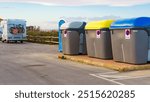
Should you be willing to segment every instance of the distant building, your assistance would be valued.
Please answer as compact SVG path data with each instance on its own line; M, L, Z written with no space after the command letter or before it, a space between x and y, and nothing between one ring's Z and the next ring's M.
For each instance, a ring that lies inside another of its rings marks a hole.
M4 19L0 18L0 22Z
M40 30L40 29L39 25L38 27L34 26L27 26L27 30L33 31L36 30Z
M33 31L35 28L35 26L27 26L27 30Z

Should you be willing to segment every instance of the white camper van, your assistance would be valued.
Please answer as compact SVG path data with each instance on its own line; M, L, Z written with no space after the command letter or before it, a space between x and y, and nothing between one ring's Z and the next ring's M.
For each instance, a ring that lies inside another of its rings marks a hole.
M8 43L11 41L16 41L14 42L20 41L22 44L23 42L26 38L26 21L25 20L17 19L6 19L1 21L2 33L2 42L6 42L5 41Z
M2 28L0 26L0 40L2 37Z

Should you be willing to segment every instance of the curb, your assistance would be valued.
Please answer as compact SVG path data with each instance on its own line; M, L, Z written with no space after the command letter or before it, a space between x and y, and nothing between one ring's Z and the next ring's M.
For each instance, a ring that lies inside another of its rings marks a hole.
M85 64L91 65L99 67L103 67L114 70L121 72L131 71L140 70L150 69L150 64L138 65L127 64L125 63L115 62L111 60L104 60L100 59L90 58L86 56L83 56L85 57L79 55L77 56L72 56L68 55L58 54L58 58L61 59L66 60L70 60L75 62L79 62ZM95 60L97 61L92 61Z

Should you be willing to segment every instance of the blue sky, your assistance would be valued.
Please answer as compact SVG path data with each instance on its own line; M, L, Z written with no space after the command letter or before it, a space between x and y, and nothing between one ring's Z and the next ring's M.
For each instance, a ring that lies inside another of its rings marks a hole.
M88 5L69 5L71 6L65 5L58 5L42 4L43 2L42 3L20 2L0 2L0 17L3 18L15 18L26 19L28 25L32 25L41 26L42 29L56 29L57 27L57 22L61 19L65 19L66 21L83 20L88 21L106 19L111 19L111 18L115 19L126 18L144 16L149 16L150 18L150 3L146 3L133 5L125 5L119 4L115 5L102 4L92 5L86 4Z

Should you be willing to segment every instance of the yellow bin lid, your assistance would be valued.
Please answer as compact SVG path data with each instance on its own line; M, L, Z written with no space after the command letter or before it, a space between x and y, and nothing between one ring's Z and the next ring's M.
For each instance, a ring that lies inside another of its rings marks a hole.
M111 24L116 20L102 20L100 21L95 21L87 23L87 25L85 27L86 30L93 30L97 29L110 28Z

